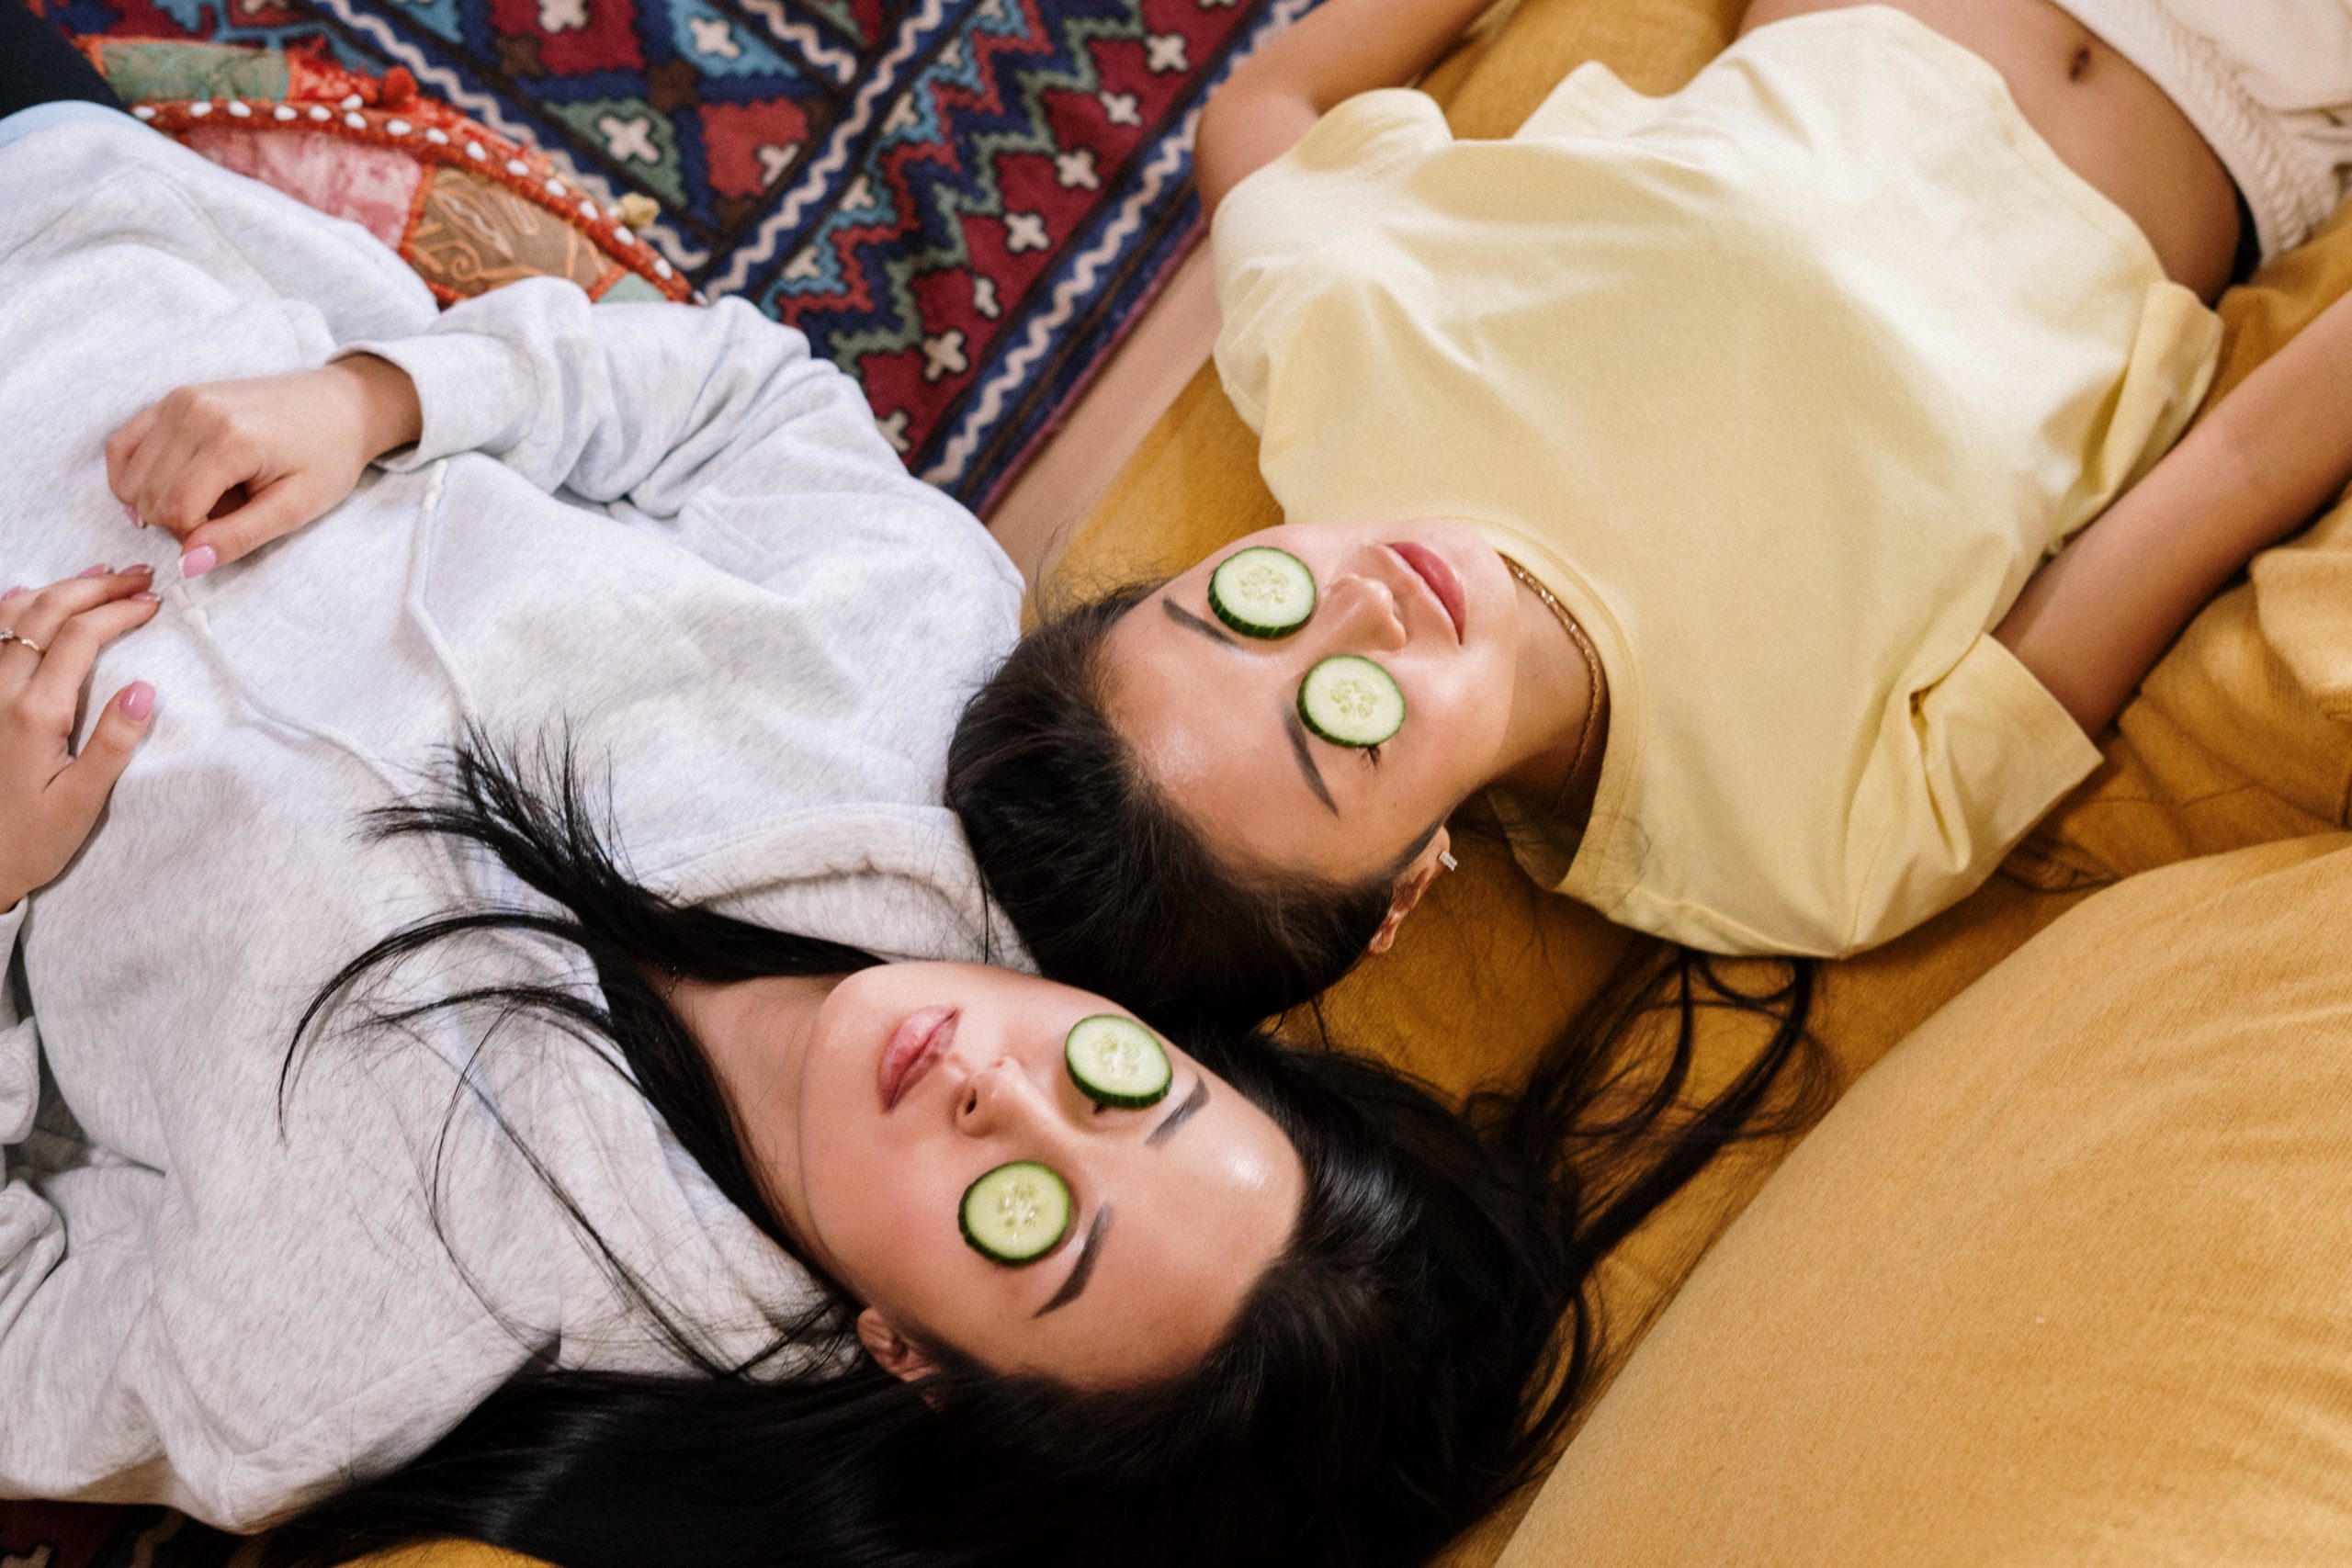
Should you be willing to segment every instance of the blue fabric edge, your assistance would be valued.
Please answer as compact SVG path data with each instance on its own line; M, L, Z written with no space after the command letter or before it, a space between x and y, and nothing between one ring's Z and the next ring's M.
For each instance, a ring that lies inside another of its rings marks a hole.
M112 120L130 120L131 117L111 107L85 100L60 100L35 105L0 118L0 147L5 147L29 135L55 125L88 118L103 118Z

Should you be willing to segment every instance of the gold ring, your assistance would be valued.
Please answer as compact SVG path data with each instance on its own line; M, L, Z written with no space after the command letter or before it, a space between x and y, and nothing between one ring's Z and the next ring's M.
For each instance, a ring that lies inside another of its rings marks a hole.
M0 646L11 642L16 642L33 652L37 657L45 655L47 649L41 645L12 630L0 629Z

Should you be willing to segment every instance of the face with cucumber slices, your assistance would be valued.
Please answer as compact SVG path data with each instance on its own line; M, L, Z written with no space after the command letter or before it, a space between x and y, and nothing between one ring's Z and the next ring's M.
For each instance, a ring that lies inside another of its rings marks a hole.
M773 1087L743 1110L754 1152L793 1235L861 1303L860 1338L888 1369L920 1377L942 1346L1000 1371L1043 1373L1084 1387L1126 1386L1184 1370L1216 1346L1260 1275L1287 1247L1305 1188L1299 1158L1280 1128L1243 1094L1101 998L1012 972L975 965L898 963L852 975L829 994L799 1042L778 1037ZM731 1027L756 1031L758 1015L744 1011Z
M1404 909L1425 886L1446 842L1442 820L1505 766L1521 626L1508 567L1478 533L1457 522L1428 521L1286 525L1256 533L1174 578L1125 615L1109 637L1106 707L1159 790L1238 873L1356 885L1395 874Z

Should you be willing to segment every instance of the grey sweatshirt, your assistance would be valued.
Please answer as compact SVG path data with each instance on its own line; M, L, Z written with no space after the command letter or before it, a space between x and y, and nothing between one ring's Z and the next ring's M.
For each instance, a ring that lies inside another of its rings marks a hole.
M95 691L153 681L160 713L89 845L62 878L0 919L19 961L0 1008L0 1495L170 1503L228 1529L250 1529L411 1457L526 1366L674 1369L683 1363L600 1269L482 1106L486 1098L705 1348L745 1356L811 1296L805 1274L721 1198L611 1064L551 1031L510 1030L478 1061L479 1019L432 1019L396 1038L345 1032L322 1039L279 1111L279 1070L300 1005L341 964L400 924L468 899L530 900L502 868L431 841L366 842L361 814L416 790L469 719L507 738L567 725L639 881L772 926L899 956L1008 959L939 784L954 715L1017 635L1018 575L971 515L904 473L853 383L748 307L592 306L568 284L523 283L447 312L372 238L210 165L119 116L45 128L0 149L0 572L28 585L136 558L156 565L164 609L100 660ZM106 489L101 444L129 414L179 384L311 367L359 344L408 368L422 396L424 437L324 519L243 561L182 585L169 538L131 529ZM485 976L591 986L575 954L511 940L480 945L398 977L411 998Z

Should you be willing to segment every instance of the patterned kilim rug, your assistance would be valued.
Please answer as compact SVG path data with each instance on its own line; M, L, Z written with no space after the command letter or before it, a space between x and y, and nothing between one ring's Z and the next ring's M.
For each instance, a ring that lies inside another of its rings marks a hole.
M673 262L708 294L739 294L807 332L817 348L859 378L883 427L916 472L978 508L1000 493L1168 273L1199 226L1187 176L1192 128L1202 98L1235 61L1314 0L46 0L50 18L74 34L274 43L322 36L344 64L377 73L405 64L424 87L494 129L544 148L578 185L605 199L639 191L663 207L652 234Z

